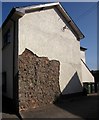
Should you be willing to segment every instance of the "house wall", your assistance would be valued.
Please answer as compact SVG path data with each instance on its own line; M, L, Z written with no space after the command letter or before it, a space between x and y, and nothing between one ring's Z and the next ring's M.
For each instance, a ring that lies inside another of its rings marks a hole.
M2 30L0 28L0 98L2 94ZM2 105L1 101L0 104L1 105Z
M19 56L19 67L18 65L19 71L19 100L19 111L36 108L48 105L49 104L51 104L57 100L60 95L59 77L59 73L60 65L59 61L54 60L50 60L46 57L40 57L35 54L29 50L28 49L24 49L26 50Z
M3 48L2 49L2 72L6 72L6 92L4 93L3 94L8 97L11 98L13 98L13 34L14 28L13 23L10 19L9 22L3 27L2 32L3 36L2 34L2 38L8 30L10 27L10 43ZM3 38L1 39L5 40Z
M94 78L90 71L89 70L83 62L81 60L82 72L82 82L94 82Z
M80 92L82 91L81 78L81 73L80 50L80 42L76 40L76 38L72 32L67 28L64 31L63 28L66 24L66 22L65 20L58 10L56 8L54 9L49 9L41 11L37 11L25 14L22 18L19 19L19 43L19 55L22 54L22 53L25 49L26 48L32 51L39 56L44 57L44 56L49 58L51 60L59 60L60 62L60 75L59 80L61 92L64 94L74 93L76 92ZM67 86L69 85L70 86L67 91ZM73 78L75 78L75 81L73 81Z
M85 51L80 50L82 51L80 51L81 55L81 59L86 63L86 58L85 60L86 56L85 58L86 54L85 56Z
M94 82L94 78L93 75L91 73L88 67L86 66L86 57L85 57L85 54L86 52L82 50L80 52L81 53L81 59L83 59L81 60L81 68L82 68L82 82ZM83 60L83 61L82 60ZM84 62L84 63L83 63ZM85 63L85 64L84 64Z

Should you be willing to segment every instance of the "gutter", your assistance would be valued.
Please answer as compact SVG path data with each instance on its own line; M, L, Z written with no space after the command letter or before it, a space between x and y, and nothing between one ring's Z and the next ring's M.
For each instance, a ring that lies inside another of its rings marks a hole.
M80 30L72 19L67 12L68 11L65 11L61 5L60 3L57 7L59 11L63 14L64 18L68 21L67 22L71 28L73 33L76 35L77 39L78 40L83 39L85 37L81 31Z
M66 20L68 25L71 29L71 30L74 34L76 36L77 40L83 39L85 36L83 34L72 19L69 15L63 8L63 6L60 6L62 5L58 2L54 3L51 3L38 5L34 6L32 5L33 6L21 7L15 9L18 11L23 12L24 10L25 13L37 11L43 10L56 7L60 12Z
M34 10L35 12L35 10L39 10L43 8L54 8L52 7L56 6L60 4L59 2L54 2L56 3L50 3L37 5L26 6L24 7L25 6L21 7L17 7L16 9L20 11L20 9L24 9L26 13L27 12Z
M25 11L23 10L19 11L18 9L14 8L12 8L11 12L9 14L6 19L3 23L1 27L2 28L7 24L10 19L11 19L15 20L20 18L21 17L25 14Z
M2 28L7 24L9 20L15 12L15 8L12 8L11 12L9 14L3 23L1 27Z
M26 7L21 7L13 8L10 13L9 15L3 24L2 27L6 24L10 17L15 14L18 16L22 16L21 17L26 13L33 11L41 10L46 9L52 8L56 7L61 13L66 20L68 24L68 25L71 29L71 30L75 36L76 36L77 40L83 39L85 37L77 26L69 15L63 8L59 2L55 2L57 3L51 3L39 5L33 6L34 5Z

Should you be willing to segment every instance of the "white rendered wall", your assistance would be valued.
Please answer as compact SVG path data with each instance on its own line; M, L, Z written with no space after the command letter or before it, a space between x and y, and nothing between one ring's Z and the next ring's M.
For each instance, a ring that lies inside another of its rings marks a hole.
M86 59L84 58L86 58L85 51L80 50L82 51L80 51L81 55L81 59L85 62L83 63L86 63Z
M81 53L81 59L83 59L81 60L81 67L82 67L82 82L94 82L94 78L93 76L85 64L86 64L86 57L85 57L85 51L82 50L80 52ZM83 62L82 61L83 60ZM85 62L83 63L83 62ZM85 64L84 64L85 63Z
M81 60L82 72L82 82L94 82L94 78L90 71L89 70L83 62Z
M80 92L82 91L82 87L80 82L79 79L81 80L81 71L80 52L80 45L79 41L77 41L75 36L73 34L69 29L65 29L63 32L63 27L66 25L57 13L57 10L51 9L47 9L49 10L38 11L25 14L22 18L19 19L19 55L27 48L32 51L39 56L43 56L47 57L52 60L52 59L59 60L60 62L60 75L59 80L60 84L60 88L63 93L63 94L67 94L71 93ZM72 80L70 85L71 86L66 89L65 89L67 85L70 81L71 79L74 75L76 76L74 81ZM78 79L76 79L77 77L78 74Z

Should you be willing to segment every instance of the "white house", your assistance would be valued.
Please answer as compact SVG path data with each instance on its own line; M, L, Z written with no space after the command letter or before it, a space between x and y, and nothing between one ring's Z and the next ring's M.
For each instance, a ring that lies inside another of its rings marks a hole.
M17 76L18 78L18 55L21 55L24 51L26 47L28 49L37 55L41 57L43 56L47 57L51 60L58 60L60 63L60 74L59 79L60 89L63 95L64 94L69 94L81 92L83 91L82 84L83 81L92 81L92 75L90 79L90 75L91 75L86 67L85 63L85 59L83 51L80 51L80 40L85 37L69 15L63 8L60 3L47 3L49 4L45 4L34 6L30 6L17 8L13 8L2 26L3 39L2 42L2 55L3 69L2 67L3 77L4 95L12 99L16 99L16 91L18 83ZM81 56L82 53L82 58ZM89 77L86 76L88 75Z
M80 48L81 52L80 50L81 54L81 63L82 77L82 82L94 82L94 78L90 70L86 64L86 54L85 56L86 52L84 52L88 49L81 47Z

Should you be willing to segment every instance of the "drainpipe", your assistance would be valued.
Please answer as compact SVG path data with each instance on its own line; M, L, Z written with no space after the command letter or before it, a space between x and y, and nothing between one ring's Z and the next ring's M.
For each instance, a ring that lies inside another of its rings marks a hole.
M15 99L17 99L17 95L15 94L17 94L16 87L16 82L17 80L15 78L15 66L16 68L15 63L15 51L16 53L15 48L15 44L16 36L15 38L16 34L16 29L15 31L16 27L16 21L12 20L14 19L9 19L13 22L13 74L12 72L13 76L13 106L15 107L14 110L16 110L16 104L17 100Z
M16 74L15 71L16 73L15 68L17 67L16 64L18 65L18 60L17 62L18 58L18 19L22 17L22 16L25 14L21 12L16 10L15 8L15 13L13 15L10 19L13 23L13 100L14 108L15 112L19 112L19 108L18 97L18 70ZM13 17L14 15L14 19Z

